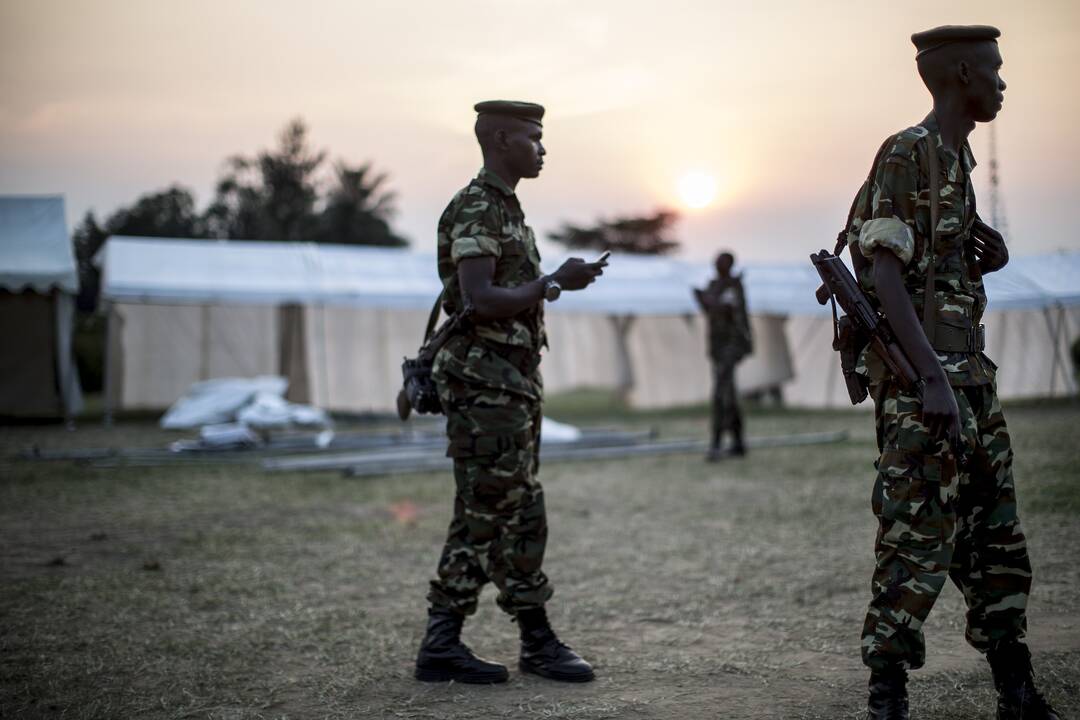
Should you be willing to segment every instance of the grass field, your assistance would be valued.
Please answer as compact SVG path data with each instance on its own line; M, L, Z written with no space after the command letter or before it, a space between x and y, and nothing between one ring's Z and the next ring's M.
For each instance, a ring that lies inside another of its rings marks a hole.
M846 429L850 441L830 445L775 449L710 466L690 455L547 466L542 470L552 530L545 567L557 589L549 610L558 633L597 666L598 681L584 686L564 686L512 671L510 683L488 687L417 684L410 675L425 618L425 592L449 517L452 482L438 474L349 479L335 473L269 475L237 465L97 469L72 463L12 462L11 453L33 444L46 448L162 444L176 437L141 421L112 428L0 427L0 717L66 718L858 718L864 705L866 675L859 661L859 632L869 588L874 524L869 505L874 450L870 415L851 412L784 412L771 409L749 416L750 435ZM1067 717L1080 717L1080 404L1046 403L1006 408L1014 438L1020 502L1036 574L1029 635L1042 685ZM927 624L930 660L912 680L913 717L943 720L993 717L988 666L963 642L963 602L950 585ZM657 427L664 437L704 436L704 412L627 415L576 397L551 404L556 420ZM514 665L517 629L495 607L490 589L464 637L480 654Z

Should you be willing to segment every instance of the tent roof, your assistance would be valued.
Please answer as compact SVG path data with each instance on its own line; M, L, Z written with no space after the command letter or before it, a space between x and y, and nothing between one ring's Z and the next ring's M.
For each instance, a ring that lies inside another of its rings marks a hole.
M238 303L321 303L371 305L389 307L429 307L441 289L431 256L415 254L401 249L302 243L163 239L114 236L108 240L102 252L102 292L104 298L114 300L171 303L233 302Z
M429 308L440 289L433 255L392 248L299 243L189 240L112 237L104 248L103 296L110 300L169 303L235 302L240 303L317 303L362 305L395 308ZM669 258L614 255L605 273L587 292L564 294L551 310L616 314L674 315L698 312L691 288L704 286L713 272L711 264ZM1080 303L1080 252L1015 258L1005 270L986 279L992 309L1040 308L1054 302ZM748 264L743 270L750 309L758 314L803 315L830 312L813 300L819 278L807 259L806 263ZM544 264L547 271L557 268L563 258L553 258Z
M45 294L55 287L70 293L78 293L78 277L71 239L68 233L65 217L64 199L60 196L0 196L0 288L16 292L29 288Z

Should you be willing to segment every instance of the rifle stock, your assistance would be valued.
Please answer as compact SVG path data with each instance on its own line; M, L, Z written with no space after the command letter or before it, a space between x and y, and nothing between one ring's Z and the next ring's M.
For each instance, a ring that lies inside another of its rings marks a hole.
M824 249L818 253L810 254L810 259L824 284L814 293L819 303L824 305L832 298L841 307L856 333L864 338L905 390L917 389L920 384L920 379L912 364L895 338L886 320L880 316L857 282L841 259ZM852 390L849 377L849 388L853 404L865 399L865 390L860 395ZM851 375L855 370L845 362L845 376Z

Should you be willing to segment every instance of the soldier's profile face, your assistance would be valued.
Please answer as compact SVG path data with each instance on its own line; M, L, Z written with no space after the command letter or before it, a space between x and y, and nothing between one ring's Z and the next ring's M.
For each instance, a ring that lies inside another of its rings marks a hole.
M969 68L968 103L972 117L978 122L988 122L994 119L1003 106L1003 95L1006 85L1000 73L1003 63L997 43L980 43L973 51Z
M521 121L507 131L506 142L506 158L512 170L524 178L536 178L542 169L546 151L542 143L542 128L534 123Z

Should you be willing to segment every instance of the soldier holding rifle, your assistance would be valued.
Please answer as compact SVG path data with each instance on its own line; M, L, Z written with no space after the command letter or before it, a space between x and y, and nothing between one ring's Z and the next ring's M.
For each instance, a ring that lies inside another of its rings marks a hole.
M918 71L933 97L933 110L921 123L885 140L868 179L855 200L846 234L859 283L891 328L860 352L855 370L874 399L879 456L871 506L879 522L871 600L863 628L862 656L871 671L868 716L871 720L908 718L907 671L924 665L925 649L921 627L948 578L960 588L968 605L966 639L989 659L998 696L998 720L1055 720L1059 717L1035 687L1025 635L1031 568L1017 512L1010 439L995 388L995 365L985 356L981 319L987 301L981 277L1004 266L1009 258L1002 236L979 220L970 176L975 163L967 138L978 122L991 122L1001 109L1005 84L1000 75L999 30L987 26L947 27L914 34ZM831 290L837 290L832 278L814 256Z

